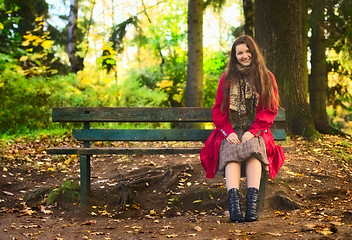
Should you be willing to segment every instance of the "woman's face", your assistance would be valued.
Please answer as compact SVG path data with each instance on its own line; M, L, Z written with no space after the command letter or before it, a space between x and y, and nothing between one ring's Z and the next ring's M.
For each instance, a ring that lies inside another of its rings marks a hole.
M244 66L249 66L251 64L252 60L252 55L249 49L245 43L244 43L236 46L236 57L239 63Z

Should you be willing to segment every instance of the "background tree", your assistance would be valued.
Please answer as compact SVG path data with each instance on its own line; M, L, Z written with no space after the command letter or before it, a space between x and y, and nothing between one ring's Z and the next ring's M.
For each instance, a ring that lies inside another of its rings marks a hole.
M315 134L315 129L310 107L307 101L308 95L306 68L307 68L304 50L303 38L302 13L303 4L302 0L293 1L287 0L278 1L274 0L257 0L255 7L255 38L263 52L267 62L268 67L274 74L277 80L280 92L282 104L286 111L289 127L292 133L307 136L311 136Z
M201 107L203 103L203 37L203 14L204 4L203 0L189 0L188 5L188 37L187 70L187 74L185 96L185 107Z
M245 21L244 22L244 33L247 35L254 36L254 21L255 23L254 14L254 0L242 0L243 8L243 12Z
M77 47L78 41L77 32L78 4L78 0L70 0L70 12L68 28L68 49L67 49L70 62L71 66L71 71L76 73L84 68L83 62L83 58L78 55L77 52Z
M311 31L310 42L309 46L311 51L311 73L309 77L309 94L310 104L315 122L316 128L321 132L323 132L323 125L329 126L328 120L326 108L327 108L327 100L328 80L327 75L326 52L325 27L325 13L326 1L316 0L311 1L310 27Z

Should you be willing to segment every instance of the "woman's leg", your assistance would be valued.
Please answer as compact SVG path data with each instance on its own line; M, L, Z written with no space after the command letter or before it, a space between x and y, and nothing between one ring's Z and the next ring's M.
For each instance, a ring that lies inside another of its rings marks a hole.
M260 185L261 176L262 172L262 167L261 163L258 159L254 157L249 157L251 158L247 159L246 166L246 172L247 184L247 188L254 188L259 189Z
M231 162L226 165L225 170L226 184L228 192L229 209L230 217L230 221L233 222L242 222L244 219L241 209L240 202L240 197L239 190L241 171L241 164L239 163Z
M247 188L247 207L246 211L245 220L246 221L248 222L257 220L259 216L258 207L259 209L259 191L262 169L261 163L256 157L252 157L247 160L246 165Z
M233 162L231 162L227 164L225 168L225 172L226 184L227 190L229 190L233 188L239 189L241 172L241 163Z

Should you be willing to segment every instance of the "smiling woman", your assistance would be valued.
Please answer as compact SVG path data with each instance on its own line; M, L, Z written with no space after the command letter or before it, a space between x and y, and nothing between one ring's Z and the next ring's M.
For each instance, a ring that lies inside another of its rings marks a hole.
M274 144L273 137L269 129L272 125L277 114L279 103L278 90L274 76L266 67L262 55L253 39L248 35L238 37L234 42L231 51L227 72L221 77L213 110L213 121L216 128L207 140L201 154L202 164L206 172L206 177L213 178L216 173L225 177L228 194L230 217L231 222L254 221L258 219L259 195L260 181L263 171L269 171L272 179L277 173L285 158L281 147ZM247 176L247 205L245 218L242 214L239 190L241 176Z

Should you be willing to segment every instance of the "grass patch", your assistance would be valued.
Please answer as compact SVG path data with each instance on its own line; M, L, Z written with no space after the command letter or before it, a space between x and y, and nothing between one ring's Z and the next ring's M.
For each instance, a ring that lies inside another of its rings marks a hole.
M56 202L58 202L61 200L65 200L66 202L73 203L78 203L80 200L80 187L78 183L78 182L71 180L66 180L61 186L52 190L48 195L48 196L45 201L46 204L51 205Z

